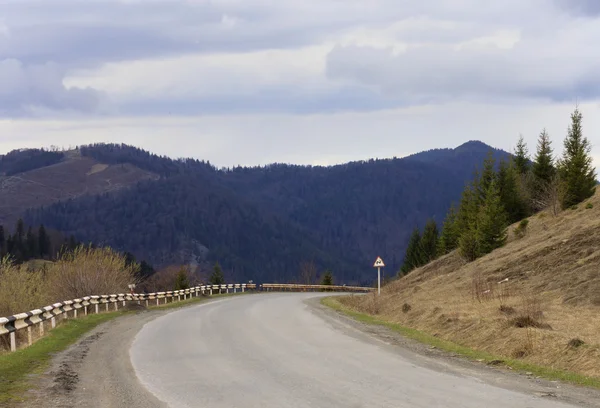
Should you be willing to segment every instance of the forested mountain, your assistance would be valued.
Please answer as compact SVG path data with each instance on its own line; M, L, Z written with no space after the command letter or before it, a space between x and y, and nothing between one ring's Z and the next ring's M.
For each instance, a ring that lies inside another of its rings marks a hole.
M79 148L81 156L106 164L132 166L158 176L120 191L74 198L27 212L27 221L36 224L42 223L82 239L112 245L117 249L129 251L157 266L186 262L211 263L218 260L233 279L289 281L298 278L300 263L313 260L320 270L332 269L336 282L371 284L373 275L372 262L379 255L386 261L388 274L395 274L400 266L409 236L414 227L422 227L429 217L442 221L451 203L459 200L462 189L491 148L480 142L469 142L455 149L441 149L417 154L406 158L362 161L327 167L277 164L250 168L240 167L218 170L207 162L189 159L173 160L124 145L95 145ZM506 157L508 153L495 150L496 158Z

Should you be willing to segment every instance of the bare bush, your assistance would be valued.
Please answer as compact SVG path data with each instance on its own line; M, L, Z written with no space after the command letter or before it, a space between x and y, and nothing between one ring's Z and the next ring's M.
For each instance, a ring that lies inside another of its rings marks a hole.
M300 275L301 283L307 285L315 284L317 279L317 268L313 261L308 262L303 262L300 266Z
M487 282L480 270L476 270L472 276L472 284L471 286L472 298L480 303L493 299L493 287Z
M44 306L50 301L44 290L44 271L37 270L28 270L24 265L20 266L14 265L8 257L0 260L0 316L6 316L27 311Z
M536 187L537 193L532 198L532 205L535 211L539 211L548 208L555 217L562 211L562 204L565 200L567 193L567 186L558 175L555 175L550 182L542 184Z
M92 295L102 295L129 292L128 285L137 283L138 264L127 265L127 261L125 257L110 248L103 248L95 249L90 247L80 246L72 252L66 253L47 270L47 284L48 292L54 301L67 300Z

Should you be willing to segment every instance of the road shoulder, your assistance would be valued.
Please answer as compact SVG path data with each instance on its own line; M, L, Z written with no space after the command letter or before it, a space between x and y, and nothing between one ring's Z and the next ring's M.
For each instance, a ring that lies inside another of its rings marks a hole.
M310 307L311 311L329 323L332 327L360 340L376 344L390 352L397 354L416 365L440 372L462 377L469 377L493 386L534 396L556 400L580 406L594 408L600 408L600 394L599 390L534 377L530 375L513 372L507 369L469 360L456 354L449 353L405 337L387 327L360 322L321 303L321 298L313 298L304 302Z

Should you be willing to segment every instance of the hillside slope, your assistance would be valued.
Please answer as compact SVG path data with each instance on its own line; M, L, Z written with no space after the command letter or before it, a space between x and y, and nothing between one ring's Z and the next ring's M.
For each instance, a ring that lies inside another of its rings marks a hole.
M82 157L76 152L67 152L63 159L54 163L29 170L24 166L25 171L15 171L16 166L6 175L0 175L0 225L13 226L16 221L26 209L48 205L63 200L76 198L86 194L91 195L115 191L134 185L143 180L154 180L158 178L156 174L136 167L130 164L108 165L88 157ZM10 156L26 155L25 152L15 152Z
M564 369L590 376L600 376L600 270L600 192L579 206L576 210L568 210L555 217L546 211L531 217L525 238L516 239L513 233L514 225L509 230L510 241L506 246L471 263L465 264L455 252L433 262L386 286L379 301L372 297L343 299L345 304L359 311L375 314L380 318L424 331L469 347L546 366ZM582 346L574 347L567 345L576 338L586 342Z
M76 236L80 240L104 243L149 261L157 267L185 263L211 264L218 260L229 274L243 280L263 276L268 280L291 281L299 279L301 262L314 261L320 273L330 267L337 282L368 285L374 281L370 265L375 257L382 256L395 273L400 267L410 232L415 227L422 227L430 216L441 223L451 203L458 200L464 186L492 149L497 159L508 157L508 153L494 149L480 142L472 141L456 148L425 152L403 159L367 160L326 167L277 164L248 168L218 169L206 162L192 159L174 160L126 145L101 144L81 147L76 151L83 162L105 163L105 168L97 176L121 169L133 168L156 177L108 196L89 188L90 195L27 211L26 220L35 224L41 223ZM52 166L26 173L32 175L39 171L51 171ZM95 176L87 176L79 169L79 180ZM61 175L52 175L53 180L59 180ZM28 196L15 190L18 197Z

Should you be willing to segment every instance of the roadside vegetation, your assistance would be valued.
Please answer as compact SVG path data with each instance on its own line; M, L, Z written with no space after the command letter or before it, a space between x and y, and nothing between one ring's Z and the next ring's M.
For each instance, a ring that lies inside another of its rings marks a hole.
M596 188L596 172L592 165L590 141L582 134L582 115L577 108L571 115L571 123L565 138L562 157L554 157L550 138L545 129L540 133L536 152L532 160L522 136L518 141L513 158L496 163L491 151L481 169L475 173L472 182L465 187L460 203L452 205L439 231L435 220L428 221L422 233L418 228L414 229L408 244L403 265L399 272L401 276L455 250L469 263L507 244L507 226L522 221L515 233L521 239L527 232L528 217L547 209L554 218L565 209L575 210L577 205L593 195ZM592 204L588 203L586 208L591 209Z
M600 380L600 273L598 266L600 259L600 193L596 193L596 174L592 164L589 141L582 134L582 114L576 109L572 114L562 156L554 158L548 134L542 130L534 158L530 160L525 143L520 139L511 162L495 163L491 155L464 191L461 202L451 209L440 231L435 222L429 221L423 231L414 230L407 250L405 263L396 280L383 287L381 295L338 297L339 307L357 317L398 329L410 337L418 331L417 340L428 342L451 342L461 355L487 356L515 368L520 367L543 376L597 386Z

